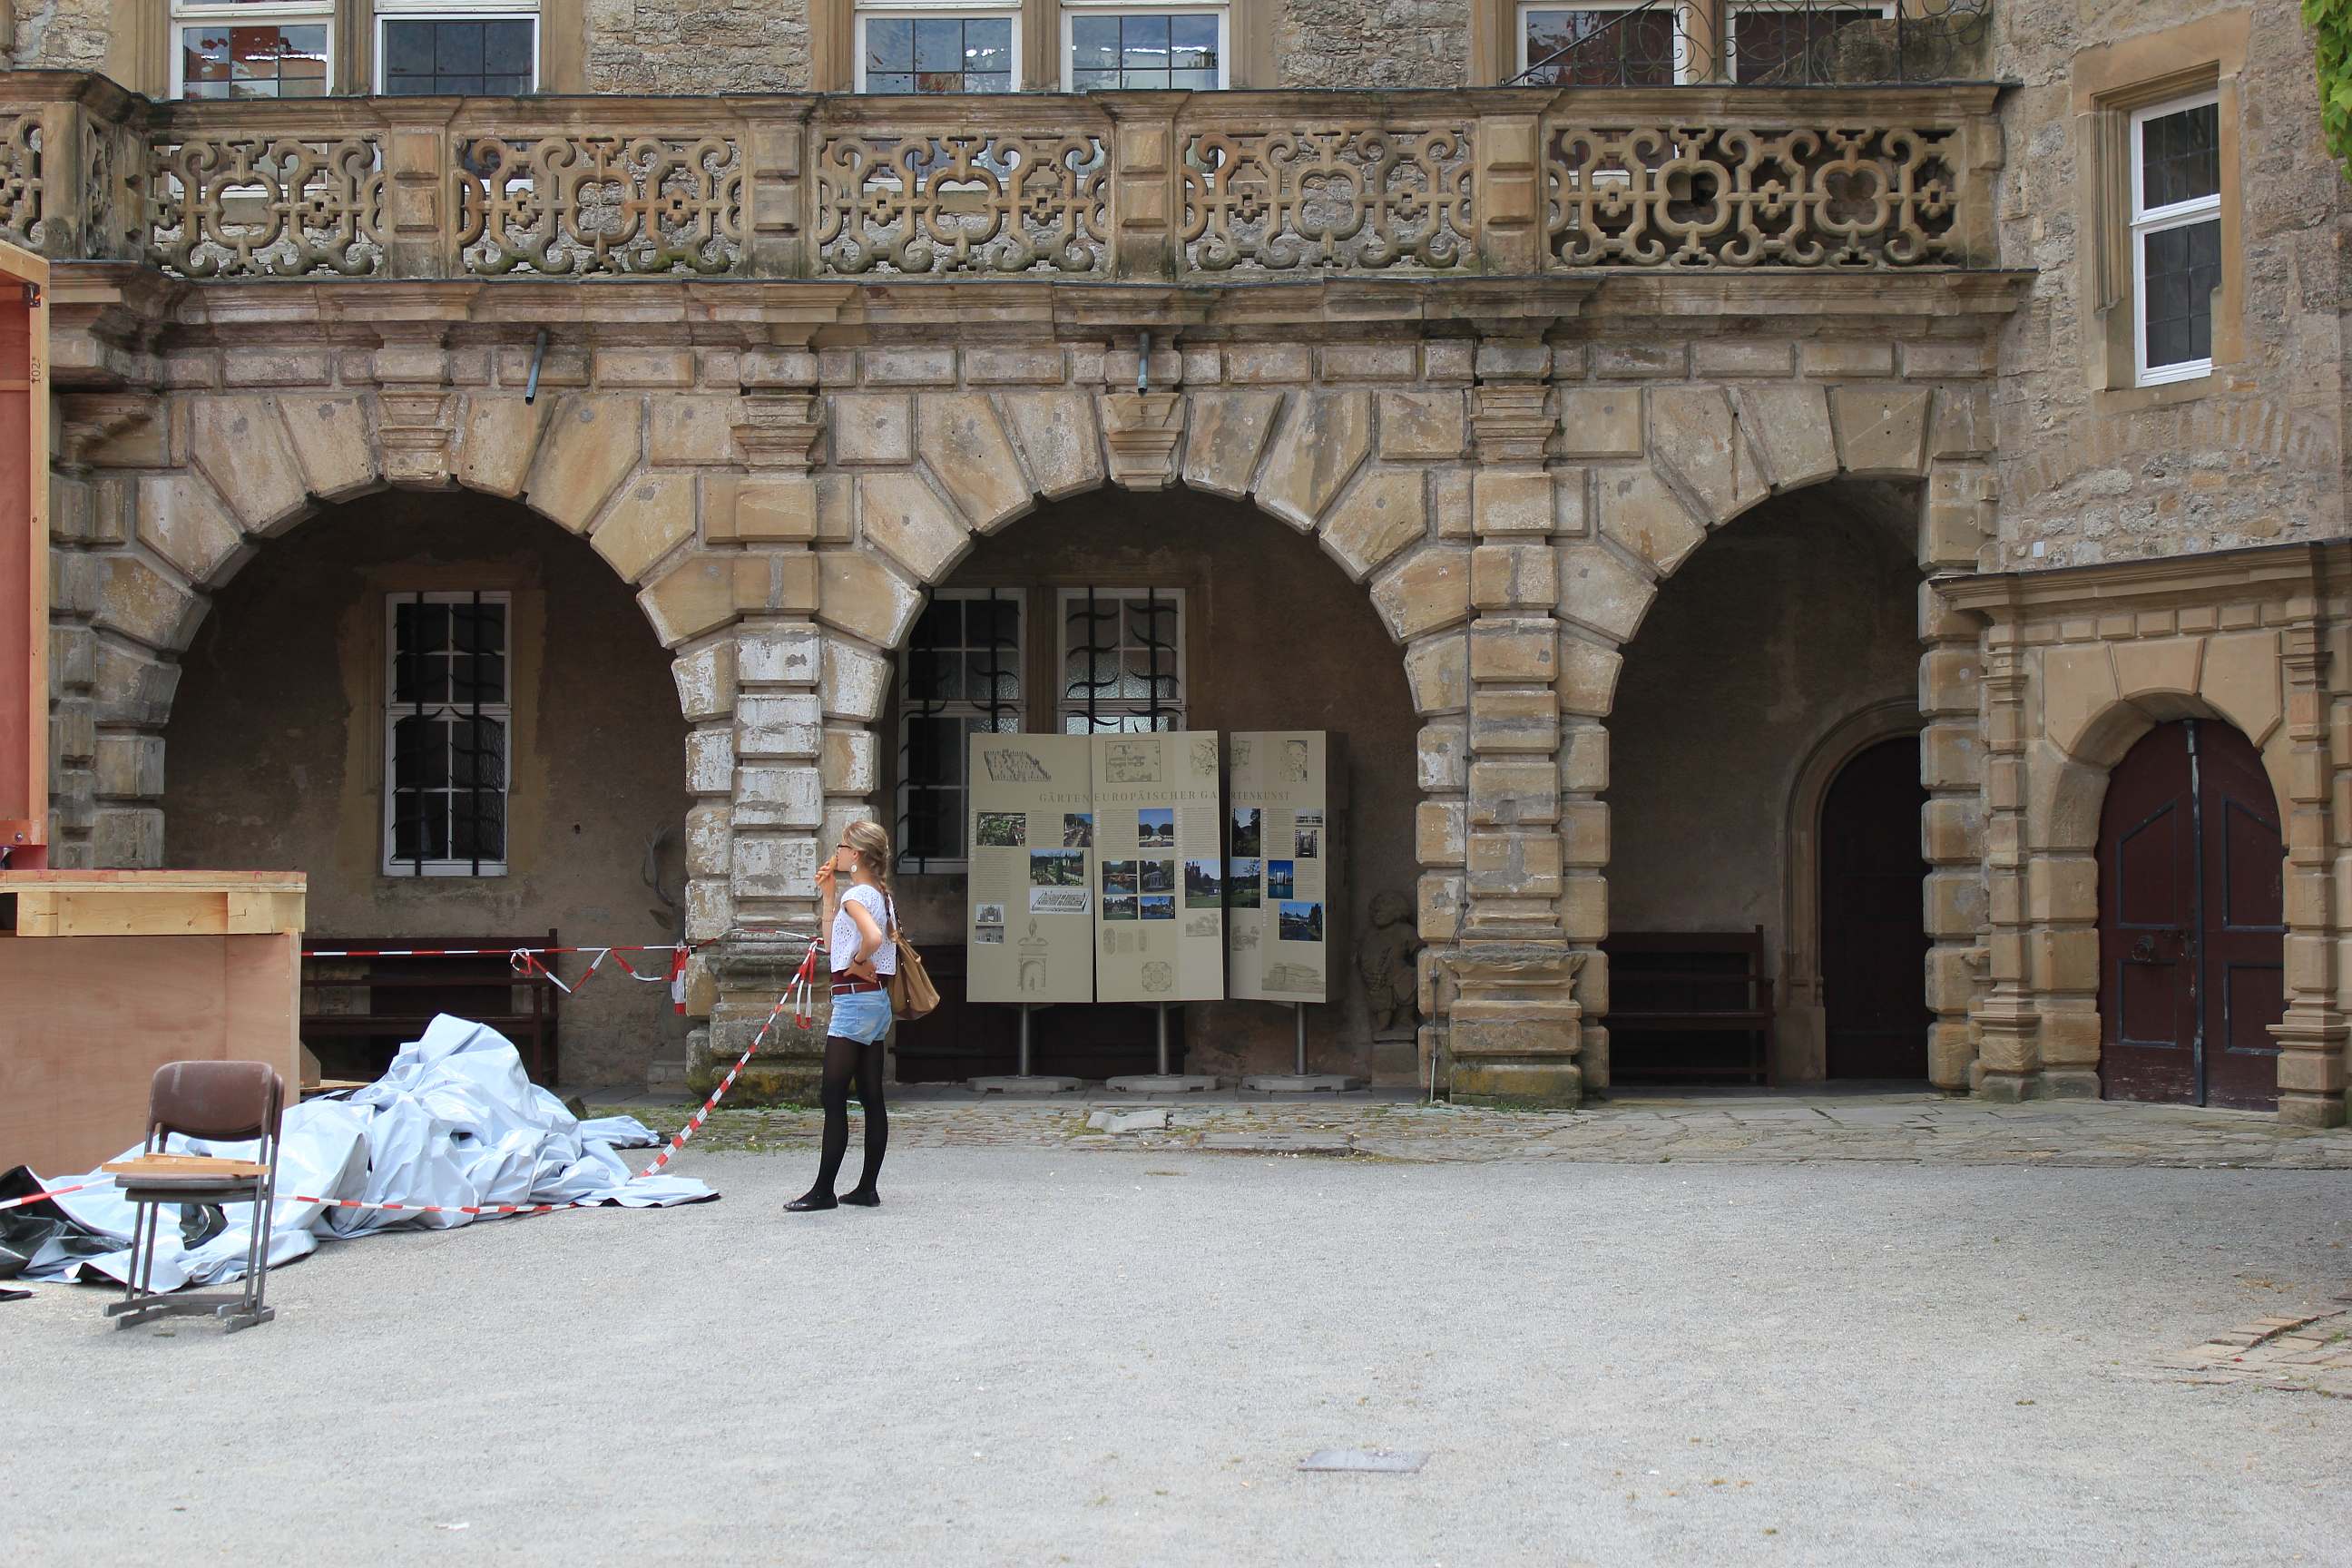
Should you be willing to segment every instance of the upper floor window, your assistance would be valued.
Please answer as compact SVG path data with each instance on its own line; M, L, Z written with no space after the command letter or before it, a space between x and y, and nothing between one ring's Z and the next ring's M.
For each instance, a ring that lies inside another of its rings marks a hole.
M329 0L171 0L173 96L193 99L244 99L321 96L329 90L334 9Z
M538 0L377 0L376 91L394 95L523 95L537 89Z
M1882 4L1827 5L1815 0L1765 2L1759 4L1734 4L1729 10L1727 47L1731 79L1743 83L1769 81L1796 84L1839 81L1843 75L1835 53L1835 36L1843 29L1890 21L1896 14L1893 0Z
M1085 0L1066 0L1062 7L1064 89L1077 92L1114 89L1220 89L1227 85L1229 12L1224 6L1156 8Z
M2210 93L2136 110L2130 120L2130 198L2136 378L2138 384L2149 385L2207 375L2213 366L2213 294L2222 286L2219 96Z
M1012 5L949 8L872 0L856 10L856 90L885 94L1009 93L1019 87L1019 9Z
M1533 86L1668 86L1689 77L1693 62L1685 58L1691 43L1679 5L1655 5L1641 10L1643 0L1589 0L1576 6L1527 5L1518 9L1518 79Z

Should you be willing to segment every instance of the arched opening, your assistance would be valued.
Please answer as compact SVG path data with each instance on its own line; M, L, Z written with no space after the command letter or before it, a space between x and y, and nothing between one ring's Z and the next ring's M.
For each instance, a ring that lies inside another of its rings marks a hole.
M881 737L886 775L877 811L898 829L903 917L948 997L938 1014L898 1031L898 1075L905 1081L949 1081L1013 1070L1018 1024L1013 1008L961 1003L966 898L961 782L964 738L971 730L1328 730L1347 738L1344 816L1328 828L1334 924L1353 939L1340 951L1351 968L1371 935L1372 904L1383 894L1412 895L1417 718L1399 651L1367 594L1307 535L1234 500L1177 489L1154 494L1101 490L1052 503L981 541L936 589L906 641ZM1040 1010L1033 1018L1035 1070L1093 1079L1151 1070L1156 1056L1152 1017L1146 1008L1101 1004ZM1295 1022L1286 1005L1226 1001L1181 1007L1181 1071L1229 1075L1290 1069ZM1342 974L1336 1005L1307 1009L1310 1069L1405 1083L1412 1078L1416 1050L1409 1021L1374 1017L1352 973Z
M308 944L460 945L457 940L607 944L670 942L680 933L685 730L666 653L624 583L589 544L513 502L470 492L385 491L335 505L260 551L218 594L185 655L166 733L166 864L176 867L294 868L309 875ZM367 969L315 965L304 996L305 1038L331 1076L372 1076L422 1014L444 1008L486 1018L524 1014L530 994L502 982L496 961L484 973L383 961ZM549 1062L566 1083L642 1085L653 1062L683 1055L686 1026L660 985L635 985L609 967L572 995L555 997ZM575 982L583 966L575 958L559 971Z
M2269 1030L2284 1017L2284 842L2276 798L2260 752L2242 732L2222 720L2187 718L2158 724L2140 738L2113 770L2101 814L2098 845L2101 1054L2100 1084L2103 1097L2273 1110L2277 1103L2277 1044Z
M1844 874L1826 882L1822 863L1834 842L1871 865L1909 853L1908 931L1921 929L1916 531L1916 485L1838 480L1769 500L1715 534L1664 584L1629 645L1611 713L1609 1017L1613 1082L1816 1080L1830 1075L1822 958L1830 936L1870 919L1832 900L1894 898L1885 885ZM1871 776L1841 799L1832 767L1875 739L1891 748ZM1898 982L1916 1010L1925 996L1924 964L1914 952ZM1906 1076L1924 1079L1927 1016L1916 1010L1918 1067ZM1907 749L1908 771L1891 759Z
M1822 799L1819 820L1820 969L1827 1079L1916 1081L1927 1078L1927 1033L1933 1016L1924 1001L1923 976L1928 944L1921 890L1929 869L1920 849L1920 816L1927 801L1916 734L1874 743L1847 761Z

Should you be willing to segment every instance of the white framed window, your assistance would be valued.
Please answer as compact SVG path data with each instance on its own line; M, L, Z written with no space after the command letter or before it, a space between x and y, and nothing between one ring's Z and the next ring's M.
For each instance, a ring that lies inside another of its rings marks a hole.
M2212 369L2213 295L2222 285L2219 95L2210 92L2136 110L2130 119L2130 200L2136 384L2149 386L2206 376Z
M520 96L538 89L539 0L376 0L374 91L390 95Z
M387 595L384 730L384 873L392 877L470 877L504 875L507 869L507 801L510 785L511 603L504 591L403 592Z
M1687 5L1658 5L1632 16L1644 0L1582 0L1579 5L1526 4L1517 8L1516 79L1540 86L1665 86L1696 79Z
M1079 587L1059 590L1056 729L1065 733L1143 732L1185 729L1184 636L1185 608L1183 591L1152 587Z
M1730 7L1726 41L1727 74L1734 82L1758 82L1804 60L1811 51L1824 49L1837 31L1854 24L1893 19L1897 12L1894 0L1862 0L1856 4L1829 5L1814 0L1783 0L1779 4L1734 5ZM1790 75L1798 85L1812 80L1813 72L1801 65Z
M175 98L215 100L323 96L329 91L333 62L334 7L331 0L170 0L171 94Z
M1021 10L1016 4L957 7L890 0L863 0L856 11L856 89L860 93L944 95L1011 92L1020 89Z
M917 873L961 870L967 860L966 768L969 735L977 732L1018 732L1024 728L1024 591L1017 588L939 589L918 619L900 655L897 841L900 868Z
M1091 0L1062 0L1062 90L1075 92L1117 89L1221 90L1229 85L1230 12L1226 5L1153 6Z

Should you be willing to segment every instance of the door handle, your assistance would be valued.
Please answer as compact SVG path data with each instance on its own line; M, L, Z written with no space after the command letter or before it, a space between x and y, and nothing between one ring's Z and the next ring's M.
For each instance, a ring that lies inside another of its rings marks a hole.
M2134 943L2128 954L2128 962L2142 964L2153 964L2157 963L2154 937L2143 935Z

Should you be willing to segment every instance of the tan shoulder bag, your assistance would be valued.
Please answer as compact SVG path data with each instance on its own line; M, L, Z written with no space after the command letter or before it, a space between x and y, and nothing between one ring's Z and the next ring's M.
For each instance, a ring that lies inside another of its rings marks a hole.
M895 1018L908 1021L923 1017L937 1006L940 997L920 958L898 929L895 912L895 900L886 893L886 906L889 918L888 937L897 946L897 962L894 973L887 978L887 992Z

